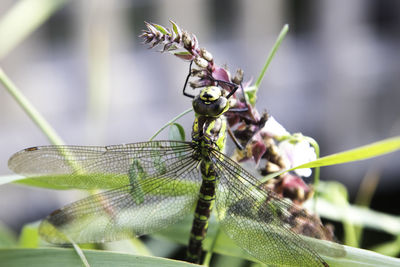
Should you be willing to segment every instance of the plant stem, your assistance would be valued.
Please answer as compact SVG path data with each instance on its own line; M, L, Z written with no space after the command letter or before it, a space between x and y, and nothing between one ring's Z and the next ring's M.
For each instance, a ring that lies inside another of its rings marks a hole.
M215 246L220 233L220 228L218 224L216 232L213 238L212 242L208 251L206 254L202 265L206 266L210 266L210 263Z
M17 3L0 19L0 38L1 42L0 51L0 60L25 39L34 31L38 28L52 15L66 4L67 0L22 0L20 1L13 1Z
M44 118L38 111L20 91L15 85L8 77L0 67L0 82L16 101L26 113L41 130L52 144L56 145L60 145L65 144L61 138Z
M316 192L314 196L314 202L313 207L314 213L316 213L317 197L318 193L318 189L320 178L320 167L315 167L314 170L314 187ZM312 145L315 151L316 156L316 160L320 158L320 149L318 144L315 139L311 138L312 137L305 136L306 140Z
M75 251L79 257L82 263L85 267L90 267L90 265L82 250L76 243L72 243L73 247Z
M257 91L265 75L265 73L269 66L273 58L281 44L289 29L289 28L288 24L285 24L282 29L274 45L270 51L265 64L255 84L255 87Z
M180 118L187 114L193 110L192 108L189 109L183 112L168 122L153 135L149 140L150 141L151 141L161 132L167 127L173 123Z

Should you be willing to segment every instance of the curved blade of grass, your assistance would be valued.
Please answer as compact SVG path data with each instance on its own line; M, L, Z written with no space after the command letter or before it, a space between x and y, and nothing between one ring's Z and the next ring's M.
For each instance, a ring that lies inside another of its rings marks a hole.
M346 163L368 159L390 153L396 151L400 149L400 135L395 137L386 139L363 146L353 149L338 153L332 154L328 156L322 157L314 161L309 162L289 169L278 172L265 176L262 180L264 182L281 174L287 172L297 169L308 168L313 168L333 165Z
M255 84L256 91L258 89L265 75L266 71L268 68L272 60L281 44L289 29L289 28L288 24L285 24L282 29L278 37L269 53L265 64Z
M37 125L46 136L52 144L57 145L61 145L64 143L60 136L59 136L51 126L44 118L29 101L20 91L15 85L0 67L0 81L6 89L23 109L34 123Z
M87 175L83 174L81 175L70 176L68 175L44 176L27 178L15 181L15 183L44 188L51 189L64 190L73 189L96 190L101 189L105 190L110 189L114 189L129 184L129 179L127 175L123 176L119 176L119 179L112 179L116 177L111 174L97 174L96 181L90 184L84 182L90 179L93 179L93 176L88 177ZM172 187L175 189L179 187L182 192L187 192L188 189L193 190L191 189L196 188L196 184L192 182L188 181L175 181L171 186L171 192L173 192ZM166 177L164 178L160 178L159 181L165 180L166 183L171 181L169 180L175 177Z
M168 122L155 133L149 140L150 141L151 141L166 128L172 124L177 120L185 115L189 113L194 109L190 108L181 113L172 119Z
M0 248L15 247L17 244L17 239L14 232L10 230L7 226L0 221Z
M380 244L369 249L378 253L382 253L386 255L389 255L395 257L400 254L400 236L398 236L395 240Z
M390 233L394 235L400 234L400 217L387 214L371 210L367 208L359 207L350 204L346 213L343 212L343 206L341 205L333 204L322 198L319 198L317 205L317 213L326 218L337 221L342 221L345 219L351 223L357 225ZM71 187L64 186L46 183L46 181L42 182L36 178L21 179L19 183L32 186L38 186L43 188L62 189L71 189ZM113 184L111 179L103 179L104 184L101 186L104 188L115 188L119 184ZM180 184L175 186L181 186L184 188L190 187L190 184ZM79 184L75 184L75 188L79 188ZM77 179L79 182L81 179ZM381 218L378 220L375 218Z
M125 253L137 255L148 256L153 256L152 253L147 246L147 242L146 241L146 245L138 238L131 238L131 239L108 242L101 245L104 250L111 251Z
M345 163L367 159L393 152L400 149L400 136L380 141L367 145L339 153L326 156L314 161L298 166L292 169L307 168L311 168L325 166L340 164Z
M15 182L17 182L19 180L26 179L26 177L20 175L16 175L12 174L10 175L6 175L0 176L0 186L4 184Z
M317 211L320 216L331 220L338 221L348 220L350 222L355 225L359 225L368 228L386 232L395 235L400 235L400 216L396 216L387 214L380 212L374 211L370 209L364 207L360 207L352 205L347 206L345 211L342 206L335 205L325 200L320 198L317 204Z
M378 171L373 169L371 166L367 171L362 180L360 185L355 199L354 204L364 207L368 208L369 207L373 197L378 185L380 179L380 175ZM364 231L363 231L362 227L358 226L356 228L355 226L355 231L357 242L357 244L361 244L361 239L362 241ZM356 246L359 247L359 245Z
M85 267L90 267L90 265L83 251L76 243L72 243L73 247L75 251L78 255L82 263Z
M21 233L19 237L19 247L22 248L37 248L39 245L40 239L38 231L38 223L30 223L32 224L27 224L23 226Z
M76 253L73 249L49 248L41 248L37 249L0 249L0 262L2 266L15 267L25 266L34 267L38 267L57 266L62 267L77 266L81 266L82 263ZM160 266L167 267L182 267L199 266L180 261L172 260L163 258L143 256L128 254L112 252L92 250L83 250L88 261L91 266L102 267L116 266L121 267L135 266L136 267Z
M263 178L265 180L272 178L285 172L301 168L312 168L337 164L340 164L354 161L363 160L396 151L396 150L400 149L400 137L394 137L354 149L320 158L314 161L286 170L269 175ZM85 174L77 175L73 180L70 176L68 185L57 184L58 180L56 176L47 176L32 178L21 180L15 179L22 183L30 185L52 188L52 185L61 186L67 189L77 188L84 189L101 189L112 188L119 185L122 186L122 184L113 185L113 179L105 179L108 178L112 178L111 175L99 174L98 184L98 188L84 188L79 183L81 180L80 176L85 176ZM60 181L64 181L66 179L59 179ZM9 181L15 178L10 177ZM61 175L57 177L62 178ZM42 185L38 182L42 182Z
M0 59L1 59L26 38L67 2L66 0L22 0L17 2L3 17L0 21L0 38L1 42L0 51Z

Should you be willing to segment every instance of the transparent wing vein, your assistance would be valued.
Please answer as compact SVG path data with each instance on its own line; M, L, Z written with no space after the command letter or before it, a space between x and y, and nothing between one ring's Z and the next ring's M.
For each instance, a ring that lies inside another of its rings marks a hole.
M66 206L52 213L40 225L40 234L48 241L54 243L66 243L75 242L80 243L99 242L117 240L154 232L176 222L193 209L201 181L197 167L198 163L190 143L170 141L153 141L126 145L103 147L59 146L51 146L32 148L16 153L9 161L9 167L18 173L32 175L47 175L46 180L59 184L78 185L82 187L95 188L100 184L100 189L109 186L113 189L96 194Z
M220 222L224 231L244 249L251 255L265 263L282 266L286 265L291 266L325 266L323 259L313 250L309 247L303 239L291 230L290 219L294 211L298 212L302 212L302 217L306 219L308 215L288 201L282 199L277 196L271 191L265 191L259 188L257 179L250 174L235 162L217 150L212 150L212 158L215 164L219 179L216 201L216 205Z

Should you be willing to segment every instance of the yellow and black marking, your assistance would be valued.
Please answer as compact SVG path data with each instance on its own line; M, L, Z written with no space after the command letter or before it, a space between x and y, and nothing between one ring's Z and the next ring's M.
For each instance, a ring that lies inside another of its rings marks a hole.
M200 93L200 94L195 97L192 103L194 110L198 116L212 117L216 118L220 116L229 109L229 102L227 98L223 96L221 89L219 87L211 86L209 87L205 87Z
M202 161L200 167L202 175L203 181L199 192L199 196L195 211L188 248L188 257L189 261L194 262L199 262L202 251L202 243L206 235L208 228L208 222L213 206L215 200L216 180L216 176L213 167L212 163L208 161Z
M218 87L212 86L208 87L207 87L202 90L199 95L200 99L204 101L207 105L208 104L219 99L222 95L222 94L221 90Z
M220 116L229 108L229 104L226 103L215 112L219 116L210 116L210 111L199 113L196 109L195 105L200 106L202 105L207 108L213 108L212 103L216 103L222 98L226 100L222 95L221 90L217 87L208 87L203 89L198 98L193 101L193 106L196 112L196 117L192 129L192 138L194 146L198 148L196 157L201 161L200 165L200 169L202 176L202 183L199 191L198 200L195 211L187 253L188 260L195 263L198 263L202 254L202 243L206 235L208 228L208 223L214 203L216 191L217 173L215 172L214 165L209 156L210 147L221 151L225 144L226 122L225 118Z

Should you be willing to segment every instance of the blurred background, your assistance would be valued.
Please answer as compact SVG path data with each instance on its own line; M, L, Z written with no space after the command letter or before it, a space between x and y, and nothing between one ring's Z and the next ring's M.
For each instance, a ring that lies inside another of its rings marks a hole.
M192 105L181 93L189 64L169 55L147 49L139 37L146 21L170 27L168 19L172 19L182 28L195 34L201 46L211 52L218 65L227 64L232 73L239 67L245 71L245 80L257 78L275 40L284 24L289 23L290 30L266 74L258 96L258 111L266 110L291 132L301 132L316 139L320 146L322 156L352 148L400 134L400 1L394 0L279 1L265 0L242 1L234 0L203 1L199 0L139 1L118 0L66 1L39 0L23 17L17 19L16 30L32 16L46 9L40 5L53 5L55 11L32 33L11 49L5 44L13 38L13 32L0 32L0 66L57 131L67 144L86 145L104 145L145 141L168 121ZM371 208L393 214L400 214L400 181L398 165L400 158L399 152L378 158L361 162L323 168L321 174L322 180L335 180L345 183L353 199L363 178L368 175L380 178L371 204ZM18 231L23 223L41 219L52 210L78 198L70 193L10 185L0 186L0 221ZM4 89L0 86L0 175L12 174L7 167L7 160L15 152L27 147L50 144L46 138ZM3 0L0 4L0 22L9 19L12 11L23 1ZM179 121L189 131L193 117L191 113Z

